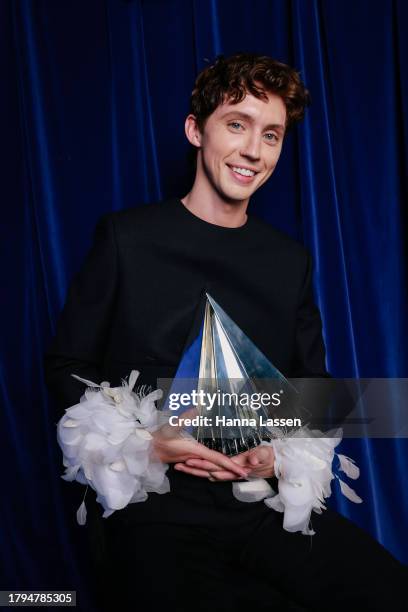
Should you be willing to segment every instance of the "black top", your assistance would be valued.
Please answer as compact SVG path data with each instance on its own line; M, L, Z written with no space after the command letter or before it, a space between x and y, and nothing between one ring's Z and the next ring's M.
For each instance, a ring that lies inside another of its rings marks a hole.
M206 290L246 334L285 376L325 376L325 356L319 313L313 302L311 278L311 258L303 246L252 215L239 228L226 228L206 222L190 212L178 198L112 213L102 217L97 226L93 245L81 269L72 282L64 309L59 320L56 336L46 356L46 376L48 385L59 400L60 409L76 403L85 389L69 374L74 373L97 382L108 379L114 386L133 369L141 370L140 382L154 383L155 378L174 374L196 318L197 308Z

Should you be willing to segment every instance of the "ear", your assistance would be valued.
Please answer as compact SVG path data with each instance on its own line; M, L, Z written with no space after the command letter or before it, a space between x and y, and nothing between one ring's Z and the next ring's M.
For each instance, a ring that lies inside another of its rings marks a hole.
M186 119L185 124L185 133L187 138L192 145L196 147L200 147L201 145L202 133L201 133L197 124L195 116L191 114L189 114Z

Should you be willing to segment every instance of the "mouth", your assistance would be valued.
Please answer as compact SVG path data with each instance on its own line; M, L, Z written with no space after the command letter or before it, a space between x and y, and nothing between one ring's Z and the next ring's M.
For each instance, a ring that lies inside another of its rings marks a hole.
M253 182L258 172L254 170L240 166L232 166L227 164L231 174L236 181L240 184L249 184Z

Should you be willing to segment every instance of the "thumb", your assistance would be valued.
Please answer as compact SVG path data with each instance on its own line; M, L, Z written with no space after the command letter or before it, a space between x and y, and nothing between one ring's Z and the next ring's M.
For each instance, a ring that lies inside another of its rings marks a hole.
M264 446L260 446L255 449L251 453L248 458L249 461L252 466L258 466L262 464L267 463L271 458L270 453L270 449Z
M259 465L260 462L256 453L250 453L248 457L248 462L251 466L255 466Z

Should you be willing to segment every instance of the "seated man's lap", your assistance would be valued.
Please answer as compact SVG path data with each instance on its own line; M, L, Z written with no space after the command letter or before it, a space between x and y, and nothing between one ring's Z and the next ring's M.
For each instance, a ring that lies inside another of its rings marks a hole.
M210 530L178 525L162 523L162 524L127 525L125 529L115 526L108 536L110 591L112 600L123 609L155 610L161 607L169 611L195 610L199 611L218 610L231 611L247 610L254 605L259 612L276 609L282 612L302 612L303 608L294 605L267 581L237 563L235 552L228 549L228 543Z
M282 524L283 515L267 508L263 502L245 504L235 499L226 484L199 485L194 478L172 487L173 494L160 495L152 494L146 502L134 504L102 521L105 527L109 561L107 583L115 583L132 609L137 600L145 599L143 610L154 609L154 603L166 601L166 610L189 608L193 599L195 610L222 609L226 612L256 605L258 610L342 610L353 602L375 610L391 604L394 610L404 609L402 588L406 581L406 569L369 535L345 518L329 509L320 514L312 513L312 524L317 534L310 536L284 531ZM298 608L288 601L297 601Z
M383 610L385 605L394 610L408 610L408 599L405 591L408 575L407 568L398 562L391 554L366 532L347 519L329 509L320 514L312 513L312 526L316 533L312 536L306 536L299 533L290 533L282 529L281 521L277 522L276 515L265 515L253 535L264 546L254 547L249 540L242 552L240 559L241 563L252 571L256 571L266 578L273 576L273 582L284 592L306 607L315 610L338 610L344 612L346 605L359 604L369 610Z

